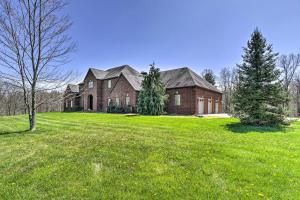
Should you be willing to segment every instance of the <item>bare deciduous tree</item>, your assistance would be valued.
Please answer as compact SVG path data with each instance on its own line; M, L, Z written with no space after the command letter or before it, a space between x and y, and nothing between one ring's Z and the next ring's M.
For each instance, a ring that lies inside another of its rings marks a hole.
M70 78L70 73L65 71L61 68L68 60L69 53L73 51L75 46L67 32L72 23L69 18L63 15L62 11L67 4L62 0L18 0L14 1L8 0L0 0L0 78L21 89L23 93L23 100L29 115L29 130L35 130L36 126L36 114L37 108L43 104L37 101L37 93L43 91L50 91L56 89L65 85Z
M227 113L233 113L232 94L233 96L234 89L236 85L237 79L236 69L224 68L223 68L220 73L219 80L220 87L224 95L224 111Z
M297 70L300 65L300 54L290 54L288 55L282 55L279 59L279 66L282 70L283 74L283 81L286 92L289 92L290 86L293 80L295 74Z

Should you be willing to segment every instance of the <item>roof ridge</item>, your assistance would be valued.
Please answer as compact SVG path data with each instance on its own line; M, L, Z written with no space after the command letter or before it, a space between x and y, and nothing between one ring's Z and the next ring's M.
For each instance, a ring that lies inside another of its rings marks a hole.
M104 71L108 72L108 71L120 68L121 68L125 69L123 68L130 66L128 65L123 65L115 67L114 67L104 70Z
M183 69L190 69L187 67L180 67L178 68L172 69L161 71L159 72L165 72L178 70Z
M192 79L192 81L194 84L195 86L196 84L196 83L194 79L194 77L191 72L194 72L189 68L187 68L188 72L190 75Z

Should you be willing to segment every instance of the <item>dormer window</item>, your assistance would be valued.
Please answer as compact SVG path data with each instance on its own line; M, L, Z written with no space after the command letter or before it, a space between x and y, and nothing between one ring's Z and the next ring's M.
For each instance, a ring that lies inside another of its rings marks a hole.
M91 89L93 88L93 81L90 80L88 84L88 88Z
M108 80L108 88L111 88L111 80Z

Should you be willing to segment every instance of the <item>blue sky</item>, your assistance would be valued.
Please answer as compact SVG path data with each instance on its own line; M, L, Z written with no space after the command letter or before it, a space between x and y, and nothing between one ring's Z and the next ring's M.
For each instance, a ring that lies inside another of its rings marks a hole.
M163 0L88 0L80 1L70 0L66 12L75 23L69 32L78 45L78 49L72 56L72 60L66 67L84 75L89 67L104 69L124 64L128 64L140 71L148 69L148 65L154 61L162 70L186 66L199 73L205 68L211 68L217 73L224 67L234 66L241 61L242 48L246 43L255 27L259 27L268 41L274 45L274 51L281 53L300 53L300 0L294 0Z

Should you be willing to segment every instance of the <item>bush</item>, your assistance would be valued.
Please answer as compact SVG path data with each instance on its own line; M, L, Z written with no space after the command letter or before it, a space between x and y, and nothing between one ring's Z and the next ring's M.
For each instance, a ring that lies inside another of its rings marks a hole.
M131 105L127 105L127 107L126 105L124 109L125 113L132 113L133 111L133 107Z

